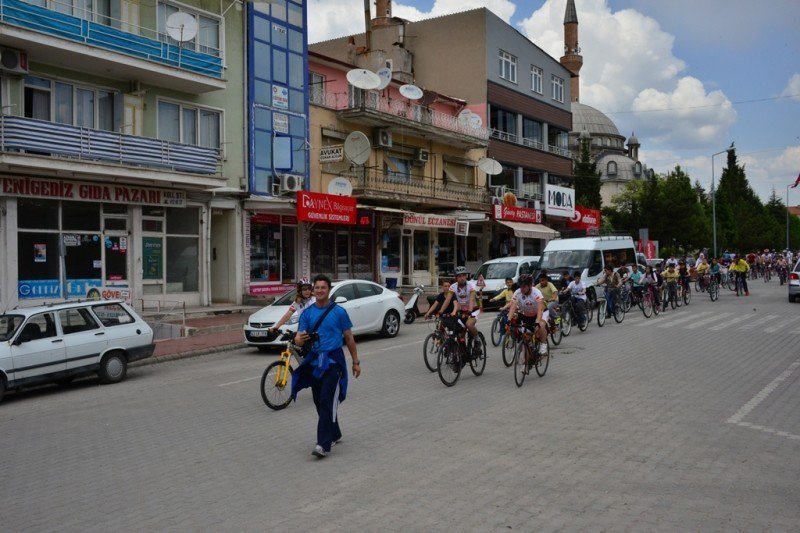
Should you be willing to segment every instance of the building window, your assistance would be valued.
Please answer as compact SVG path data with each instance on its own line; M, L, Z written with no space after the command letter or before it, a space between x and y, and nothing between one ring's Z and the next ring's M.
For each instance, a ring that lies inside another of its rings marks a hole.
M221 112L188 106L181 104L164 101L158 101L158 139L216 149L221 148Z
M408 182L410 178L411 161L407 159L403 159L399 157L388 156L384 160L384 173L389 181L402 182Z
M318 105L325 105L325 76L313 72L309 72L309 93L310 103Z
M250 282L269 281L287 283L292 283L295 278L295 255L296 227L283 224L279 215L257 213L250 218Z
M500 77L513 83L517 83L517 58L510 54L501 50L499 53L499 73Z
M609 161L607 165L607 175L612 176L617 174L617 163L613 161Z
M638 161L634 163L634 165L633 169L634 175L639 176L642 174L642 167L641 163Z
M214 56L221 57L220 23L219 19L186 10L160 1L158 5L157 23L158 39L172 45ZM168 36L167 27L167 17L179 11L185 12L194 17L197 23L197 34L193 39L180 43Z
M116 131L119 127L117 114L121 105L121 93L75 85L32 76L27 76L24 85L24 117L87 128L109 131Z
M564 80L561 78L553 75L551 80L552 86L552 98L555 100L564 103Z
M532 65L531 70L531 90L540 94L542 94L543 90L543 70L540 68Z
M542 125L540 122L524 117L523 118L523 137L540 143L542 142L542 134L543 130ZM540 146L536 148L541 148Z
M490 117L490 127L495 130L516 136L517 130L516 124L517 118L517 114L496 107L492 107Z
M147 295L159 295L165 293L176 293L197 292L199 288L199 220L200 214L198 208L169 208L146 206L142 208L142 258L144 287L142 292Z

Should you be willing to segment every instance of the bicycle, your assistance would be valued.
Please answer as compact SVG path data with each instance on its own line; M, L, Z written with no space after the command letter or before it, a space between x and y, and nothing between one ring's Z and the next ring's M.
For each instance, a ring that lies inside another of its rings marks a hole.
M655 284L648 284L645 290L642 300L642 310L645 317L650 318L654 313L656 316L660 313L658 302L656 295L657 288Z
M286 408L291 400L291 380L294 370L290 362L293 356L299 363L303 360L299 354L301 349L293 343L294 332L277 331L277 335L281 335L280 341L286 342L278 360L267 366L262 375L260 390L263 401L270 408L277 411Z
M764 270L763 279L764 277L764 282L767 283L771 280L772 275L771 273L771 269L768 265Z
M680 297L685 305L689 305L691 298L691 290L689 282L680 282Z
M573 326L577 325L580 331L586 331L589 320L585 303L582 299L569 295L563 295L565 298L561 305L561 329L563 336L569 336ZM577 312L582 310L583 320L579 320Z
M435 321L434 330L425 339L423 345L423 357L426 366L430 372L437 372L437 360L439 351L444 343L446 337L440 321L439 317L436 317Z
M505 367L510 367L513 363L514 352L519 335L519 328L513 325L510 321L506 323L505 329L505 333L503 337L502 348L502 359Z
M715 277L711 276L707 276L709 277L707 288L707 291L712 302L717 301L719 297L720 286Z
M514 375L516 386L521 387L525 379L531 368L535 368L536 372L539 377L543 377L548 369L550 357L549 352L549 347L546 355L539 354L539 349L541 342L536 338L534 333L527 330L527 328L523 328L522 338L516 347L514 358ZM537 322L536 327L540 327Z
M486 363L486 341L479 331L477 337L466 338L467 327L460 318L451 316L442 316L441 320L446 333L447 337L438 354L437 363L437 372L443 384L449 387L455 385L460 376L461 370L468 362L474 375L479 376L483 373ZM474 355L474 347L476 341L481 343L482 350L479 355Z
M673 281L667 281L666 284L666 297L663 302L663 310L665 311L668 305L674 310L678 304L677 301L677 282Z
M786 267L780 266L782 267L778 267L778 275L781 287L782 286L787 282L787 271Z
M607 301L605 295L601 296L598 296L596 300L597 304L597 321L598 327L603 327L606 321L606 317Z
M491 340L494 347L500 346L503 337L505 333L505 327L508 321L507 311L500 311L492 322L491 331Z

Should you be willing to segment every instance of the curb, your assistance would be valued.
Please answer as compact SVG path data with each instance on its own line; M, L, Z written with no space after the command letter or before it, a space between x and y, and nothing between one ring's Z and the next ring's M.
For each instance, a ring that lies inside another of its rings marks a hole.
M205 355L213 354L231 350L245 348L249 345L245 343L241 342L239 343L222 345L173 354L167 354L159 356L155 356L133 362L128 365L129 368L134 368L142 366L153 365L184 359Z

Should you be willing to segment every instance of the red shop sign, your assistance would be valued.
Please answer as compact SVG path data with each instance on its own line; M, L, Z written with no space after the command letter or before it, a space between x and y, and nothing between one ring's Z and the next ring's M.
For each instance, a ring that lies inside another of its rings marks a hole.
M529 223L542 223L542 211L534 209L511 206L498 205L493 205L493 215L496 220L505 220Z
M600 228L601 220L601 215L600 210L590 209L580 205L576 205L574 211L574 215L567 223L567 227L571 229L596 229Z
M276 225L280 224L280 215L269 214L261 213L256 213L251 218L251 223L264 224L269 224Z
M356 224L357 219L356 198L336 195L299 191L297 195L297 218L302 221L350 225Z

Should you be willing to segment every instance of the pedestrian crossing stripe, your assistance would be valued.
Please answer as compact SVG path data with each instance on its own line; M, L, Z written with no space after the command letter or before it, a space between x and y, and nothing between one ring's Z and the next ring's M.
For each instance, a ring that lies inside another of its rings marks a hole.
M743 330L747 330L752 329L758 326L771 321L780 316L778 315L768 315L764 317L748 324L742 327Z
M716 312L717 311L707 311L700 313L691 313L687 316L676 319L667 318L668 322L663 322L659 323L658 327L663 328L667 328L681 323L699 319L699 318L707 316Z
M709 328L709 330L714 331L719 331L728 327L753 318L753 316L748 314L744 314L746 315L741 315L721 324Z
M721 313L715 316L698 321L687 326L686 329L695 329L711 323L721 319L723 320L733 315L733 313L729 313Z
M800 317L793 317L788 320L784 320L764 330L767 333L773 333L778 331L786 327L800 319Z

